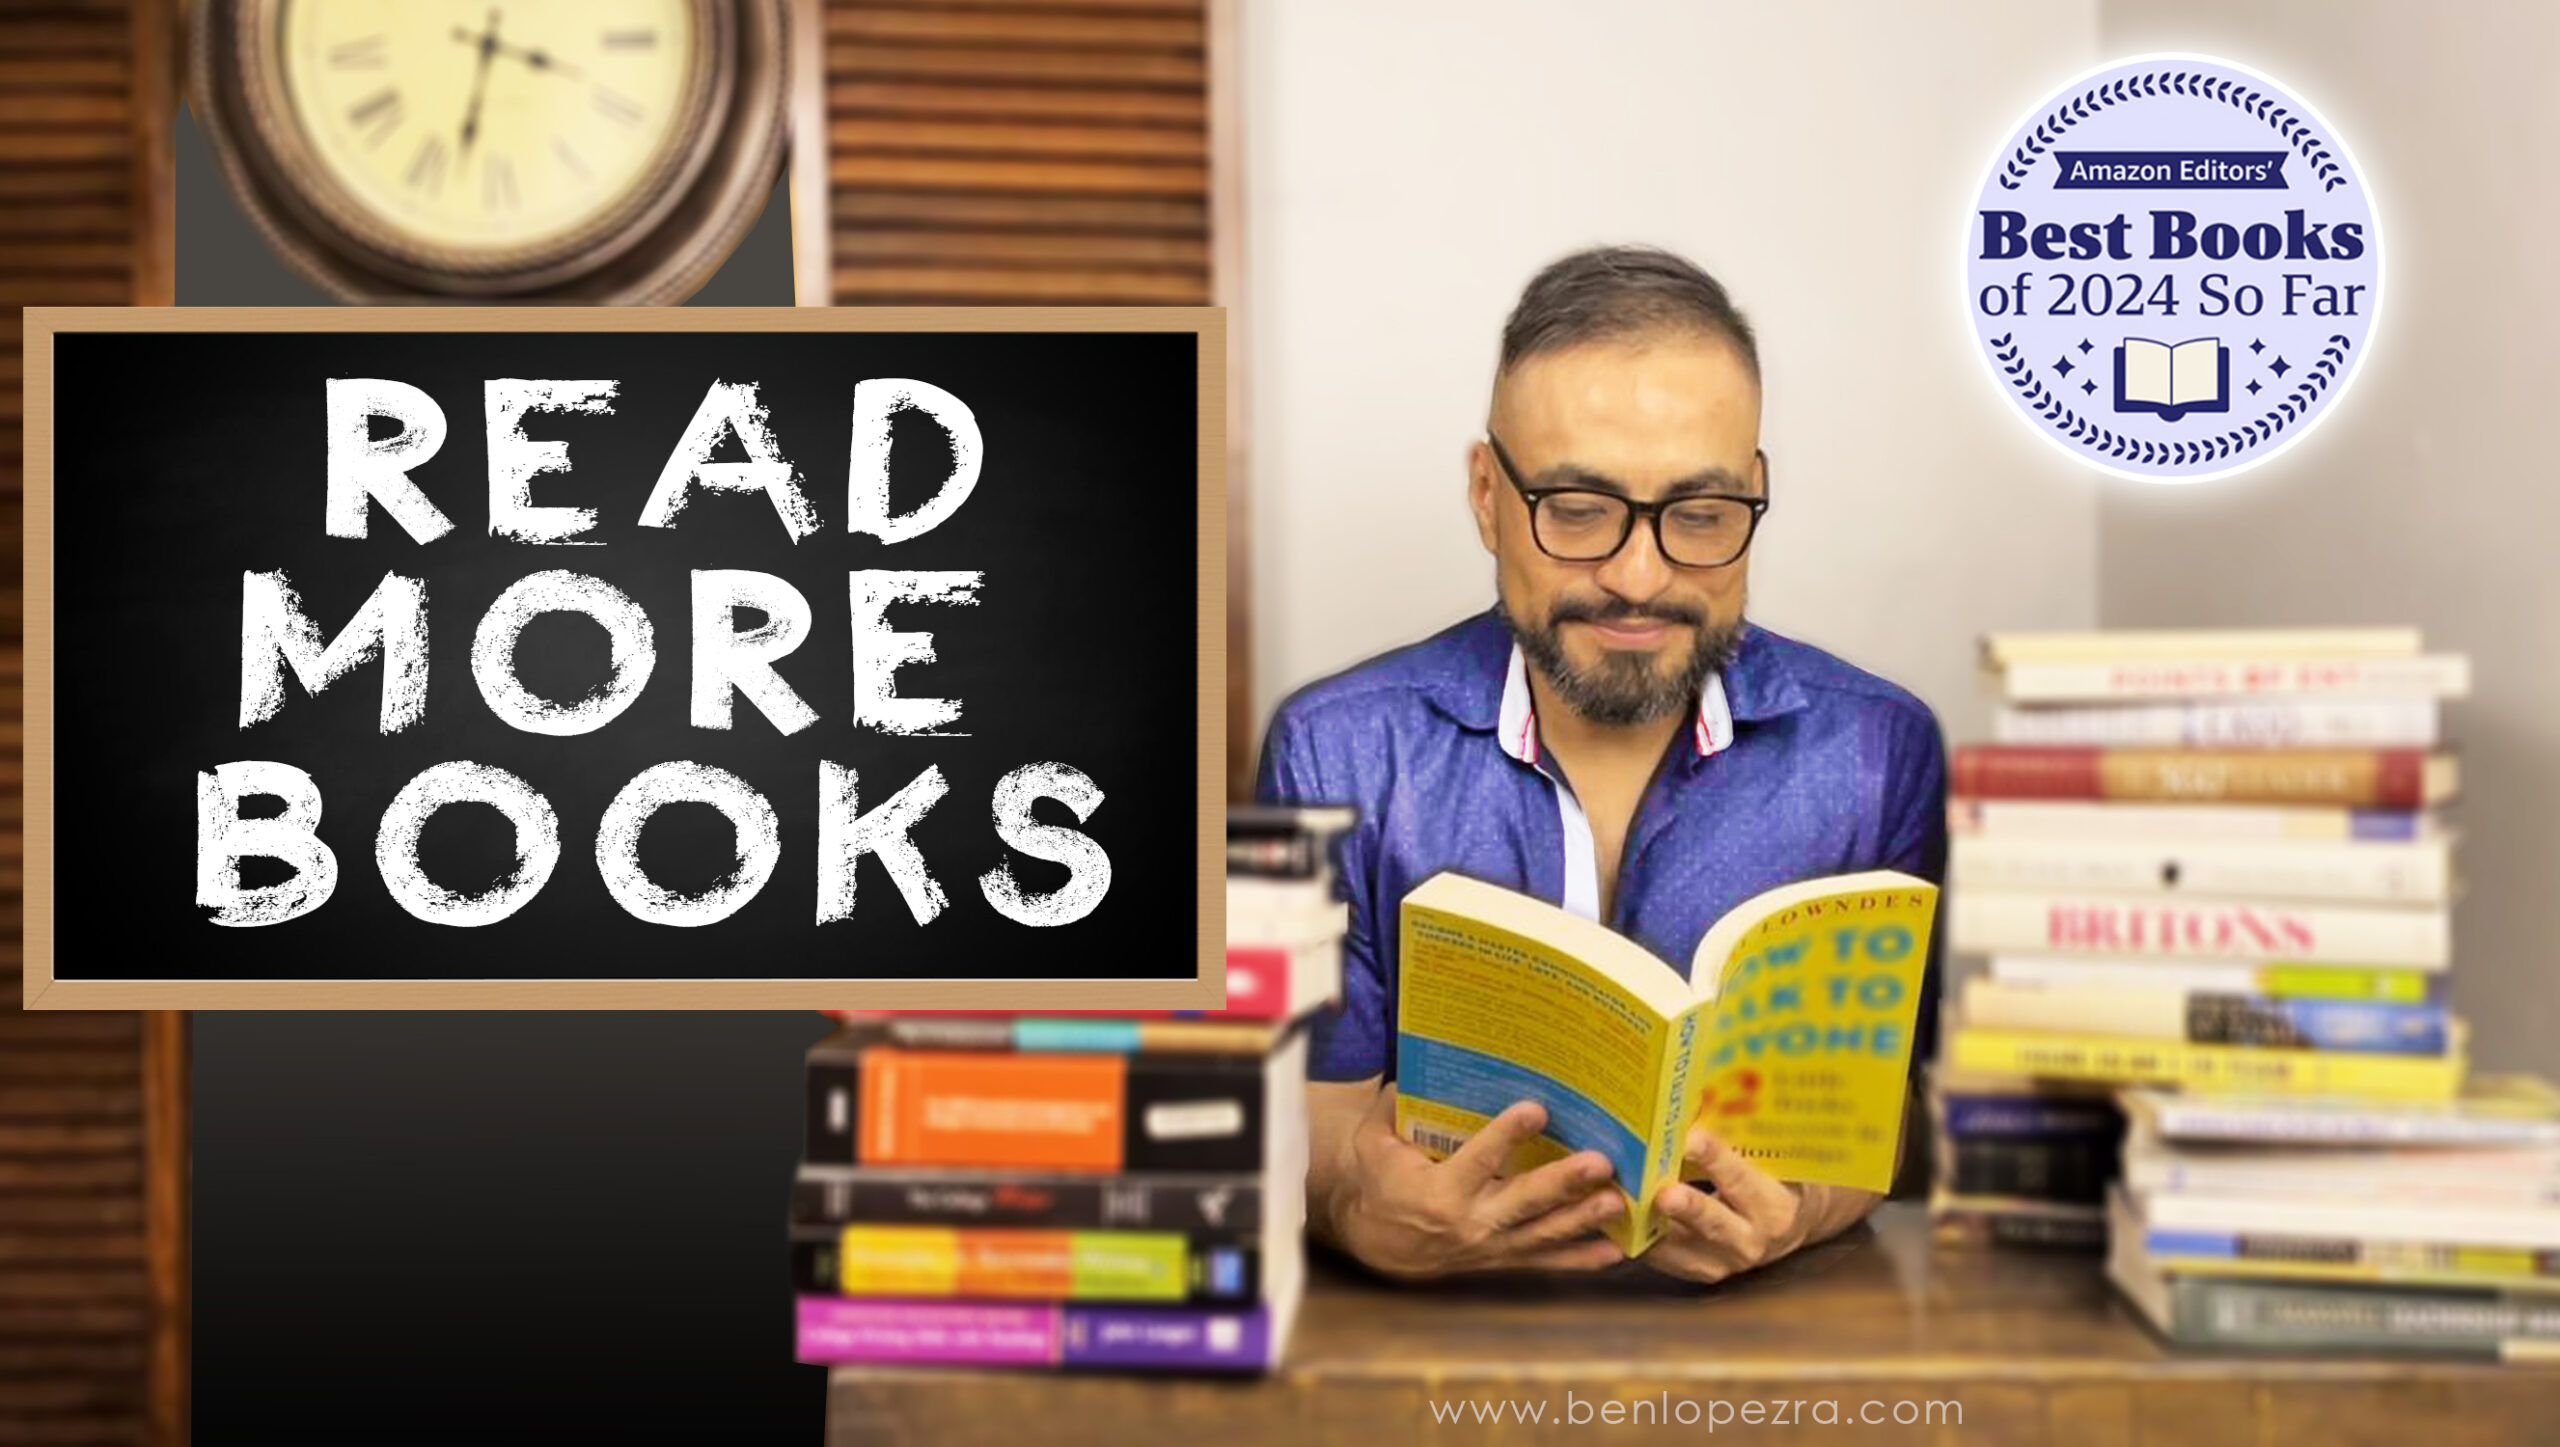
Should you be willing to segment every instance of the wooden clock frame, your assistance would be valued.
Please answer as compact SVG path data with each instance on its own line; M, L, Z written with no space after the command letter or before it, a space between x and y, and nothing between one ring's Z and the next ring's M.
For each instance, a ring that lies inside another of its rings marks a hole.
M294 117L276 45L284 8L300 0L194 0L189 18L189 95L214 154L253 223L294 270L334 296L353 302L524 302L574 304L665 304L683 301L705 282L760 217L780 175L787 140L792 0L692 0L700 43L685 81L687 114L699 119L679 130L636 192L585 226L550 241L500 252L438 248L387 226L329 175Z

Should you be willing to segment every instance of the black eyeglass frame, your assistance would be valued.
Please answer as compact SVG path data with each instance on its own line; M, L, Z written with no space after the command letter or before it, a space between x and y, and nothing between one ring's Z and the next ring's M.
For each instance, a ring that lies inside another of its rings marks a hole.
M1764 490L1761 496L1715 493L1692 493L1650 504L1600 489L1576 487L1529 488L1498 436L1488 429L1485 437L1496 463L1529 508L1531 540L1551 559L1574 563L1601 563L1615 557L1624 548L1640 517L1652 530L1657 551L1670 566L1702 571L1729 567L1747 554L1770 503L1771 472L1765 450L1754 449ZM1687 563L1675 558L1665 544L1661 530L1661 517L1668 508L1695 501L1724 501L1748 506L1752 518L1742 541L1730 557L1713 564ZM1627 508L1620 537L1607 551L1591 557L1567 557L1553 551L1538 533L1537 507L1548 497L1568 494L1606 498Z

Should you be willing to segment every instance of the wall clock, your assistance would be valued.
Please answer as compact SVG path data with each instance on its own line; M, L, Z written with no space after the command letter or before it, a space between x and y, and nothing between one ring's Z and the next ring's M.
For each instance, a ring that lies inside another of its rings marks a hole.
M503 301L654 304L681 301L700 286L762 213L779 176L786 131L788 0L195 0L192 18L192 103L229 180L252 217L291 264L325 289L351 301Z

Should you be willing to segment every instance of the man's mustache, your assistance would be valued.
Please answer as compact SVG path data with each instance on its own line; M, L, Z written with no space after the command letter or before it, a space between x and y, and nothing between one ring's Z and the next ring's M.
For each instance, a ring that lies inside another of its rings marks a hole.
M1549 628L1573 621L1615 624L1640 621L1679 624L1703 628L1708 621L1702 611L1674 604L1637 605L1614 599L1606 602L1565 599L1550 607Z

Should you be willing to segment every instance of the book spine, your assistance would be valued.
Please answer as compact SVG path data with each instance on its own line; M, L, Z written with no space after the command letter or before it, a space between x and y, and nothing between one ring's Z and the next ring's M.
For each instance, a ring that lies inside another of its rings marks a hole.
M1145 1308L958 1300L897 1300L803 1296L798 1299L797 1360L820 1365L923 1365L1114 1369L1262 1371L1274 1364L1278 1342L1270 1309Z
M2253 658L2413 657L2422 653L2422 632L2412 627L2371 628L2088 630L2059 630L1986 634L1979 640L1981 661L1989 668L2029 660L2124 662L2150 659Z
M2451 1015L2445 1006L2297 999L2161 989L2052 989L1976 979L1963 992L1965 1020L1985 1028L2124 1036L2204 1044L2406 1055L2441 1055L2451 1047Z
M987 1366L1055 1366L1061 1360L1063 1308L1053 1304L922 1300L875 1300L803 1295L797 1299L797 1361L815 1364L917 1364Z
M1948 1139L1943 1171L1944 1184L1956 1194L1968 1196L2012 1196L2066 1203L2097 1205L2117 1173L2117 1156L2114 1141L2086 1137L2043 1141L2009 1138L1982 1140Z
M2447 840L2402 843L2332 842L2272 842L2252 843L2031 839L1968 836L1951 840L1948 883L1952 888L2116 892L2163 896L2209 896L2434 904L2449 898L2452 848Z
M1950 948L1985 955L2008 952L2129 957L2188 957L2223 960L2401 966L2440 972L2450 961L2450 926L2447 911L2200 900L2171 900L1974 890L1950 892Z
M1270 880L1315 880L1329 878L1327 842L1307 833L1257 837L1229 835L1226 847L1226 872L1228 877Z
M2314 805L2174 803L2033 799L1988 799L1958 796L1948 802L1950 835L2085 840L2249 841L2314 840L2410 841L2441 836L2432 815L2417 810L2380 810Z
M2195 701L2155 704L2005 706L1995 713L1994 738L1999 744L2216 748L2433 747L2440 739L2439 707L2433 699L2341 701L2311 700L2236 702Z
M2189 1275L2172 1279L2174 1338L2182 1343L2310 1352L2422 1352L2435 1355L2497 1359L2515 1342L2560 1342L2560 1304L2448 1291L2378 1291L2342 1286L2300 1286Z
M1999 675L2003 699L2012 703L2203 698L2406 696L2459 699L2469 693L2469 659L2460 655L2423 655L2405 658L2205 658L2089 661L2021 660L2009 664Z
M1940 1097L1941 1130L1948 1135L1970 1137L2014 1137L2031 1138L2084 1137L2101 1138L2111 1146L2124 1134L2123 1114L2111 1102L2096 1100L2058 1100L2040 1097L2007 1095L1973 1096L1946 1094Z
M842 1225L857 1221L882 1224L1156 1230L1190 1233L1259 1230L1265 1214L1264 1181L1258 1175L1162 1177L879 1172L859 1169L824 1173L803 1172L792 1190L792 1222L806 1226Z
M2268 1274L2299 1274L2317 1279L2433 1281L2519 1290L2560 1291L2560 1251L2505 1249L2293 1233L2245 1233L2153 1227L2145 1230L2144 1248L2154 1263L2174 1274L2217 1274L2218 1268L2249 1275L2253 1268Z
M2263 1151L2242 1152L2169 1150L2154 1146L2125 1151L2121 1179L2136 1196L2222 1199L2283 1198L2367 1207L2406 1203L2412 1179L2425 1179L2429 1205L2445 1214L2471 1210L2549 1212L2560 1207L2560 1155L2512 1150L2465 1151L2461 1148L2433 1146L2405 1150Z
M2047 1206L2038 1203L2039 1209L1964 1201L1933 1200L1930 1209L1933 1235L1942 1245L2003 1246L2080 1251L2104 1249L2108 1243L2107 1222L2096 1208L2077 1206Z
M1088 1016L1033 1017L928 1015L889 1017L883 1023L884 1034L899 1047L911 1049L1085 1054L1158 1052L1259 1053L1272 1043L1269 1028L1248 1022Z
M2132 988L2264 996L2282 999L2368 1001L2399 1004L2436 1004L2446 975L2415 970L2172 959L2129 960L2000 955L1990 961L1990 978L2004 984L2072 989Z
M808 1163L1041 1169L1103 1173L1164 1171L1249 1173L1259 1168L1268 1104L1264 1060L1216 1055L981 1054L963 1051L912 1051L878 1045L850 1058L813 1055L808 1071L809 1097L804 1159Z
M2506 1147L2560 1146L2560 1120L2517 1116L2341 1110L2313 1112L2255 1108L2245 1103L2173 1098L2156 1104L2156 1131L2163 1139L2271 1145L2400 1145Z
M2005 799L2166 801L2277 804L2324 804L2405 809L2424 806L2428 752L2413 749L2217 750L2043 747L2012 745L1966 745L1955 751L1952 791L1959 795Z
M1063 1311L1063 1362L1070 1368L1141 1370L1261 1372L1276 1364L1278 1345L1271 1312L1267 1306L1236 1310L1130 1308L1069 1306Z
M1075 1232L1016 1229L861 1225L796 1231L791 1246L795 1289L803 1293L871 1297L934 1297L1234 1304L1259 1299L1263 1278L1259 1246L1247 1240L1152 1232Z
M2038 1076L2180 1086L2203 1090L2289 1094L2334 1093L2404 1101L2446 1101L2458 1094L2463 1064L2460 1056L2428 1057L2334 1054L2329 1052L2198 1045L2110 1037L1986 1031L1968 1027L1954 1032L1949 1054L1958 1068Z

